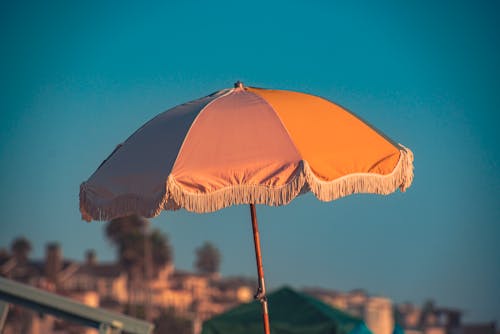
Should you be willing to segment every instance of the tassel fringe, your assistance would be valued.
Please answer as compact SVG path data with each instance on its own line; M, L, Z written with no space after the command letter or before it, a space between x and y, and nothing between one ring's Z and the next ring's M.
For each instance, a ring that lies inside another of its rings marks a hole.
M261 185L239 185L225 188L206 194L201 194L188 192L170 175L166 181L165 192L155 199L143 199L136 196L128 195L116 198L104 204L98 205L91 200L91 193L84 182L80 188L80 210L85 221L98 220L110 220L117 217L135 213L148 218L157 216L164 210L176 210L180 208L199 213L213 212L232 205L243 204L265 204L271 206L278 206L287 204L300 194L310 191L321 201L331 201L355 193L389 194L399 189L404 192L411 184L413 179L413 155L411 151L400 144L400 158L395 168L390 174L384 175L369 173L361 173L351 174L332 181L323 181L314 174L307 162L303 161L288 183L280 187L272 188Z
M332 181L324 181L317 178L306 162L304 170L306 179L311 191L319 200L326 201L330 201L356 193L370 193L386 195L395 191L399 188L403 193L410 186L413 180L413 153L407 148L400 145L400 158L394 170L389 174L384 175L372 173L360 173L350 174Z

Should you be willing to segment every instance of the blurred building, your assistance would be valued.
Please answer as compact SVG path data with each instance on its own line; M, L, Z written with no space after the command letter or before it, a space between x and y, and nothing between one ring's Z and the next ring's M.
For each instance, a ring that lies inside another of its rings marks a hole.
M462 311L454 309L438 307L431 301L425 302L422 308L410 303L394 305L389 298L368 295L364 290L354 290L346 293L320 288L307 288L303 291L317 298L332 306L363 319L370 330L375 334L394 334L398 333L411 334L497 334L496 323L474 324L461 324ZM402 332L395 329L400 328Z
M498 329L495 322L488 322L490 323L476 324L468 324L464 325L462 329L461 334L499 334Z
M145 279L145 273L129 274L118 263L98 261L97 254L92 251L88 251L83 262L64 259L62 250L58 244L52 243L47 245L44 259L32 261L18 254L10 254L4 250L0 250L0 275L72 298L91 306L98 306L117 312L126 313L135 317L153 319L166 310L173 310L175 314L191 320L193 324L193 333L200 333L202 322L241 303L251 301L256 290L256 280L239 277L222 277L218 274L203 274L178 270L170 263L156 269L150 279ZM370 330L375 334L395 334L395 323L407 334L499 334L495 323L463 325L461 321L462 313L458 310L434 306L434 302L427 302L421 307L408 303L395 305L387 297L371 296L365 291L360 289L345 293L321 288L308 288L303 291L323 301L328 304L363 319ZM67 323L47 315L41 315L15 306L9 312L4 334L60 334L64 333L81 334L96 334L94 330Z
M309 288L303 291L319 299L332 306L358 317L362 318L369 329L375 334L392 334L394 329L393 305L390 299L382 297L369 296L365 291L360 289L345 293L338 292L325 289Z
M461 321L462 312L458 310L448 308L436 307L432 301L428 301L420 308L414 305L408 303L397 305L395 310L397 321L405 330L405 331L418 332L425 334L463 334L463 327Z
M0 276L19 281L75 299L91 306L97 306L143 318L149 313L151 320L163 310L173 309L178 315L192 320L198 332L203 321L241 303L250 301L256 288L256 281L242 278L223 278L218 274L201 274L176 270L172 263L156 270L154 276L147 280L142 276L133 278L117 263L99 262L94 251L87 252L83 262L65 260L60 246L55 243L47 244L44 260L20 260L4 251L0 255ZM5 334L71 333L94 334L95 330L81 327L61 321L50 316L36 314L30 311L17 307L10 310L4 331Z

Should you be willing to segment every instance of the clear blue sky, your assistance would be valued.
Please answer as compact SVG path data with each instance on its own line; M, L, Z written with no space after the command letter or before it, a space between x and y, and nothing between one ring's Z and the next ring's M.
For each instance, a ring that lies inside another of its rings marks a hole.
M95 248L101 260L113 260L115 251L103 237L103 223L86 224L79 219L78 188L115 146L151 117L173 106L231 86L237 79L254 86L311 92L342 104L414 151L415 157L415 181L409 191L388 196L358 195L324 204L308 194L281 208L258 207L267 285L319 286L346 291L357 287L392 298L396 302L411 301L417 303L432 297L440 305L463 309L468 321L500 321L500 216L499 137L498 132L500 101L500 4L496 1L340 1L230 1L226 2L176 1L139 5L116 1L1 2L0 7L0 247L8 247L13 238L24 234L34 245L33 257L42 258L47 241L60 241L65 257L81 260L86 249ZM217 245L223 253L222 274L256 276L248 207L240 206L205 215L169 211L152 220L154 226L167 233L175 249L175 263L179 268L192 269L195 249L207 239Z

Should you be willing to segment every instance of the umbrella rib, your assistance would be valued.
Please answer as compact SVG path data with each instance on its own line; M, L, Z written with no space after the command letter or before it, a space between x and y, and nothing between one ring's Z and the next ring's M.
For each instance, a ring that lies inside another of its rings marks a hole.
M212 104L216 101L232 93L235 89L236 88L231 88L224 93L219 96L218 96L204 106L200 110L192 122L184 138L179 150L178 150L176 158L173 164L174 167L177 162L177 160L181 153L188 138L192 128L193 128L200 116L206 108Z
M254 92L250 91L246 91L253 94L261 100L272 110L274 114L277 118L279 122L279 123L284 130L288 136L288 138L293 145L293 146L303 160L304 160L304 158L301 153L296 144L293 140L293 138L285 124L279 114L275 109L268 101L258 94Z

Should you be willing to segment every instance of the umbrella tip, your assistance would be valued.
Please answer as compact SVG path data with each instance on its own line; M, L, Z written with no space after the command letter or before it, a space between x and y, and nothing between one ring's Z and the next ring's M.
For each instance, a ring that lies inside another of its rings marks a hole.
M242 82L238 80L238 81L234 83L234 88L240 88L240 89L244 88L244 86Z

